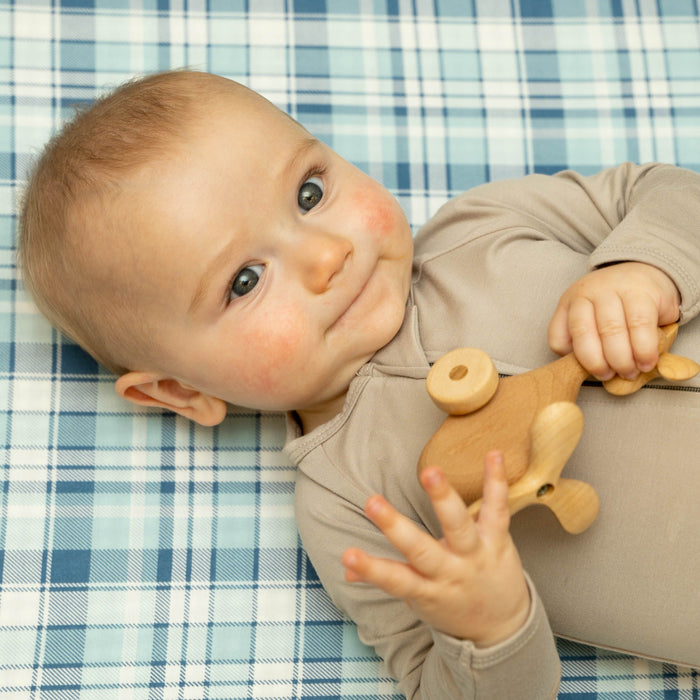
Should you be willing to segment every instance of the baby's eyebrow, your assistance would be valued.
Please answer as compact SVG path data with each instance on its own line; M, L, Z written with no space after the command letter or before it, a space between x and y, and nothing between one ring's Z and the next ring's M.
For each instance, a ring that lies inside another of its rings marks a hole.
M217 274L219 269L223 265L222 260L227 260L229 256L226 254L231 252L234 242L232 239L221 252L217 252L209 263L200 279L192 297L188 309L188 314L195 314L199 307L208 296L212 278Z
M317 139L309 135L300 140L300 141L292 151L288 159L278 171L278 177L283 181L297 169L299 163L307 156L308 152L321 143ZM216 255L206 268L192 296L188 309L188 314L195 313L209 293L210 282L216 273L221 264L221 255Z
M296 168L299 161L304 159L309 151L320 144L318 140L312 136L308 136L302 140L293 152L284 169L284 173L292 173Z

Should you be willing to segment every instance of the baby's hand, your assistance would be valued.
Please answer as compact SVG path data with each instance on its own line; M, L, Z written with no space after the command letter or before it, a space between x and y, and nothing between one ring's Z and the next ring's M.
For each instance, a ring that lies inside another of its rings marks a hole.
M353 582L363 581L375 585L391 595L404 600L419 618L436 629L457 638L471 640L478 646L489 646L510 637L523 625L529 614L530 598L519 556L509 533L510 518L507 506L507 483L501 453L493 452L486 457L483 506L476 522L470 515L463 501L437 467L430 467L421 473L421 483L429 496L443 529L444 539L437 541L399 513L381 496L375 495L368 500L365 509L368 516L405 557L408 563L374 558L357 549L348 549L341 558L346 570L346 580Z
M591 374L602 381L617 375L633 380L638 373L652 370L658 359L658 327L677 321L679 316L680 296L675 284L664 272L653 266L636 262L625 262L601 268L585 275L566 290L560 300L549 326L548 336L550 347L556 352L563 355L573 350L579 362Z

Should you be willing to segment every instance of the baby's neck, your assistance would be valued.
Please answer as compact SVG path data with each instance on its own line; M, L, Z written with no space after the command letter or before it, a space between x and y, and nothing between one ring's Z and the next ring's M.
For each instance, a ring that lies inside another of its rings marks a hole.
M334 416L341 412L344 404L347 391L323 403L310 408L296 411L303 434L307 434L316 428L331 420Z

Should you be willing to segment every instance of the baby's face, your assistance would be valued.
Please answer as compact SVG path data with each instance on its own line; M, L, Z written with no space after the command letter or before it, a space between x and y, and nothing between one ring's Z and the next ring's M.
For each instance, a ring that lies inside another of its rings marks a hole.
M129 264L132 293L137 293L147 327L152 327L158 366L133 368L159 372L233 404L261 409L315 411L342 396L358 368L395 335L402 322L411 277L412 241L409 225L396 200L381 186L311 136L293 120L257 96L232 92L212 97L206 117L173 158L143 174L125 194L135 253Z

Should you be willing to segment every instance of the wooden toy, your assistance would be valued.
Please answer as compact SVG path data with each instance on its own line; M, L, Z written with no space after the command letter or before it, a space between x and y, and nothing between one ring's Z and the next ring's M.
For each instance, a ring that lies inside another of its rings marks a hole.
M484 456L492 448L503 450L509 486L509 510L514 513L531 504L543 504L550 508L566 531L576 534L586 529L596 518L599 508L598 496L591 485L559 476L576 446L583 431L583 414L575 403L581 385L589 375L572 353L530 372L499 379L496 367L485 352L465 347L448 353L433 365L427 379L428 392L436 404L449 415L424 448L419 460L418 471L437 463L476 515L481 505ZM618 376L602 384L609 393L622 396L635 392L646 383L659 376L672 381L687 380L700 372L700 365L689 359L668 353L677 333L677 323L659 329L659 359L656 368L630 381Z

